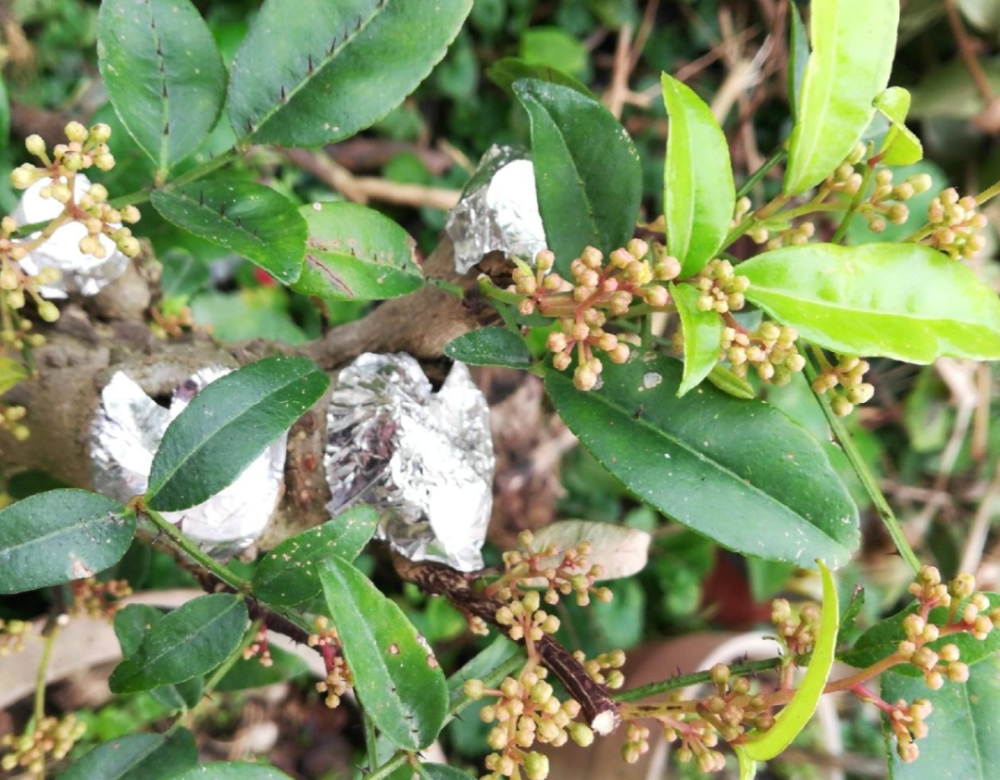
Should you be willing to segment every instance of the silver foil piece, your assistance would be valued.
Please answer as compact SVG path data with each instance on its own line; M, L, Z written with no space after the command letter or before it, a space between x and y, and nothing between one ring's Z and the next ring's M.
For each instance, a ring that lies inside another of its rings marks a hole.
M223 366L211 366L199 371L174 389L169 408L159 405L122 371L116 372L102 391L100 404L90 430L90 447L94 488L100 492L124 502L146 491L153 457L167 428L201 389L231 371ZM268 448L228 487L203 503L185 510L160 513L170 522L177 525L206 552L215 557L226 558L248 548L263 532L282 495L287 433Z
M475 173L466 186L459 202L448 214L446 230L454 245L455 271L464 275L489 252L497 250L520 258L533 264L535 255L547 245L537 200L533 165L524 152L513 147L494 145L484 155Z
M128 266L129 258L120 251L112 240L103 234L98 238L106 253L104 259L82 253L79 248L79 241L87 235L86 227L79 222L70 222L56 230L51 237L21 260L20 264L25 273L33 276L38 274L42 268L51 267L60 271L61 277L57 282L40 287L40 293L47 298L66 298L71 292L91 297L123 274ZM52 220L63 212L63 204L51 198L42 198L40 192L43 187L51 185L52 180L47 177L36 182L26 189L12 217L21 225ZM91 183L85 175L78 173L74 179L74 198L77 200L90 189ZM41 232L35 232L30 237L36 238Z
M370 504L378 507L383 515L377 535L410 560L443 562L465 572L482 568L481 550L491 512L494 458L486 398L473 382L465 364L456 363L440 390L435 393L416 359L406 354L365 354L341 371L328 410L328 439L324 459L326 474L333 498L327 507L333 515L354 504Z

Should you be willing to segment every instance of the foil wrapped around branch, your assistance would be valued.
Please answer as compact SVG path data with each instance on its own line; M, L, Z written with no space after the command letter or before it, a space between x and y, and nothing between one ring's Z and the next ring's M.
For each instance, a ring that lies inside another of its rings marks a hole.
M383 512L378 535L411 560L443 562L466 572L482 568L481 550L491 512L494 460L487 402L463 364L456 363L438 393L434 393L417 360L406 354L378 355L367 352L341 371L329 405L328 438L324 461L332 498L328 507L332 515L358 503L375 505Z
M212 366L201 370L174 389L169 408L160 405L146 394L138 384L121 371L115 373L102 391L100 404L90 430L90 447L94 488L100 492L124 502L146 491L153 457L169 424L206 385L230 372L229 368ZM287 438L286 434L270 446L227 488L203 503L185 510L161 513L166 520L180 526L185 534L211 555L224 559L247 548L260 536L276 508L282 492Z
M464 275L490 251L500 251L509 256L516 255L529 262L533 262L535 255L547 245L537 200L533 164L524 152L513 147L493 145L484 155L476 171L466 186L459 202L448 214L446 230L454 245L455 271Z

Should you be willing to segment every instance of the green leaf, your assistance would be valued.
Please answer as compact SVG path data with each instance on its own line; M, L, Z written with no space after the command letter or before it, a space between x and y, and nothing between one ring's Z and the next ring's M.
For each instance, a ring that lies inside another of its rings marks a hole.
M806 430L764 402L737 400L705 384L682 398L675 397L683 373L678 361L659 356L652 359L635 359L624 365L607 364L602 374L603 388L586 393L577 392L569 375L547 367L545 374L546 387L560 416L591 453L637 497L689 527L740 553L805 565L819 557L842 566L859 544L857 510L818 442Z
M881 621L870 628L857 640L852 648L841 654L840 660L856 668L864 668L878 662L897 651L899 643L906 638L902 623L908 615L917 611L918 605L914 603L892 616ZM968 632L950 633L926 645L937 652L946 644L954 644L959 647L961 661L971 666L1000 652L1000 631L992 631L981 641ZM929 613L928 622L944 628L948 620L949 608L937 607ZM891 671L907 676L922 676L917 668L909 664L894 666ZM990 604L988 612L1000 606L1000 593L984 593Z
M587 557L589 564L600 566L601 574L594 581L603 581L633 576L645 568L648 558L648 551L651 539L650 535L642 530L623 525L583 520L563 520L550 523L534 532L533 548L538 551L554 544L558 555L540 559L549 562L541 564L539 568L543 568L547 565L558 566L564 552L585 542L591 543L591 553ZM533 584L534 587L546 587L547 583L543 581Z
M16 593L90 577L118 562L129 548L136 529L135 517L116 501L88 491L75 489L59 489L33 495L0 511L0 593Z
M632 140L617 120L602 105L571 88L529 79L514 83L514 93L529 115L532 152L539 206L549 247L556 255L556 266L562 274L587 245L591 245L606 253L624 245L632 236L641 198L642 182L640 161Z
M701 294L692 284L669 284L670 293L679 313L684 336L684 360L683 379L678 390L678 395L682 396L702 382L712 371L718 363L722 337L723 325L721 318L715 311L702 311L696 306Z
M170 780L292 780L289 776L271 766L258 763L236 762L213 762L203 764L177 775L171 777Z
M789 46L788 89L789 101L793 114L797 114L803 80L806 66L810 53L808 36L796 3L789 3L790 20L789 25Z
M738 376L721 364L716 364L707 376L708 381L718 389L735 398L747 400L756 398L756 394L752 385L744 378Z
M190 0L103 0L98 17L98 55L100 71L112 103L123 123L139 145L155 162L159 171L164 172L196 150L215 125L225 99L226 74L211 32Z
M10 358L6 357L0 356L0 395L5 393L29 375L25 367L20 363Z
M207 264L184 249L175 247L168 250L159 259L163 267L161 283L161 288L164 298L177 297L186 298L208 287L211 278L211 274Z
M214 594L197 598L172 611L154 624L145 634L136 652L125 658L114 670L109 679L109 685L113 693L133 693L183 682L210 671L229 657L239 645L247 624L247 609L242 599L232 594Z
M734 215L736 196L727 140L707 105L690 88L666 74L662 74L662 89L669 120L669 127L664 176L664 205L667 240L670 252L682 262L682 277L696 274L722 247Z
M803 338L840 353L889 357L912 363L928 363L941 356L986 360L1000 358L1000 300L992 289L981 283L971 269L930 247L914 244L871 244L848 247L819 243L784 248L764 253L740 265L740 273L746 275L751 283L745 297L784 324L795 327Z
M874 107L889 120L891 125L880 150L881 162L887 165L911 165L921 160L924 154L921 141L904 123L910 107L911 99L910 93L902 87L891 87L875 97Z
M128 658L136 654L147 632L164 617L164 613L151 605L141 604L130 604L119 610L114 616L114 628L122 650L123 658ZM203 692L203 679L199 676L178 684L162 686L151 691L151 695L161 704L172 711L192 709L200 700Z
M883 730L886 740L886 753L889 759L889 772L891 780L926 780L933 777L942 780L994 780L1000 761L1000 660L995 657L970 669L970 677L966 684L947 683L936 692L928 689L922 678L908 678L897 675L881 675L881 697L890 703L903 699L910 703L916 698L928 699L934 710L927 720L928 735L917 743L920 753L916 762L904 763L898 756L891 729L883 718Z
M895 54L899 9L898 2L870 2L866 0L814 0L811 5L810 27L812 51L806 67L789 147L789 158L784 185L785 195L799 195L822 181L847 157L868 126L874 111L872 103L876 96L886 88Z
M452 359L461 361L471 365L490 366L502 366L520 369L529 369L532 365L531 355L523 339L503 327L485 327L462 335L445 345L445 354Z
M520 41L520 55L527 64L555 68L574 77L580 77L586 71L589 60L589 53L585 45L559 27L545 26L537 26L525 30Z
M420 777L429 780L475 780L475 776L471 775L456 768L446 765L434 763L421 763L417 771Z
M182 728L161 734L137 733L114 739L97 746L59 776L59 780L156 780L170 777L198 764L197 745L191 732Z
M272 645L268 647L272 662L271 666L264 666L258 658L238 659L215 687L215 691L224 692L258 688L284 681L309 673L309 667L303 659L293 653Z
M519 58L513 57L507 57L499 59L486 69L486 75L492 82L505 91L512 94L514 82L523 79L532 79L571 88L591 99L598 100L597 96L583 84L575 78L553 67L537 64L530 64Z
M204 388L169 426L153 459L145 502L154 510L176 511L197 505L228 486L272 443L321 397L329 385L329 377L308 359L299 357L273 357L256 362L220 378Z
M409 95L443 57L471 8L473 0L440 0L432 6L418 0L266 0L235 57L232 67L227 112L236 136L255 142L298 147L314 147L344 139L373 124Z
M416 630L398 606L386 597L350 563L332 555L320 565L320 577L330 614L340 634L345 658L354 678L356 692L366 712L385 736L403 749L421 749L435 740L447 714L448 694L444 676L429 648L419 639Z
M806 671L791 701L776 715L774 725L766 732L751 732L746 736L745 750L748 757L756 761L768 761L783 752L806 725L816 709L833 665L838 632L839 615L838 596L835 582L830 572L822 561L817 561L822 579L823 598L822 610L814 648Z
M317 565L332 553L347 561L353 561L372 537L379 521L379 513L371 506L358 506L347 510L320 526L303 532L283 541L261 560L254 573L252 584L254 594L263 601L273 605L286 606L300 604L318 595L322 589Z
M516 656L523 655L523 648L505 636L498 634L492 642L466 663L456 672L448 678L447 683L451 698L450 709L454 710L461 702L469 701L463 691L464 683L471 679L485 679L495 670Z
M302 270L307 234L306 222L291 201L271 188L252 182L230 182L213 181L193 183L182 187L152 191L151 204L165 219L175 225L244 257L267 271L282 283L289 284L297 280Z
M374 300L398 297L419 289L423 283L423 273L413 259L413 241L402 227L381 213L357 204L342 201L304 206L299 210L308 227L305 261L301 275L291 288L297 292L330 300Z

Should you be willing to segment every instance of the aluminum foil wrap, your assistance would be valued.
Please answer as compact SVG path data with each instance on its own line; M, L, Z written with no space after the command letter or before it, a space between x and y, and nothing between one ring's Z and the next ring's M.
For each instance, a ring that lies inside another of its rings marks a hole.
M98 238L106 253L104 259L80 252L79 241L87 235L86 227L79 222L71 222L57 229L50 238L19 262L25 273L34 276L43 268L51 267L61 271L61 277L57 282L40 287L40 293L47 298L66 298L70 292L91 296L123 274L130 259L120 251L112 240L103 234ZM19 225L52 220L63 212L63 204L52 198L42 198L40 192L43 187L51 185L51 178L43 178L27 188L12 216ZM91 183L85 175L78 173L74 179L74 196L77 200L90 189ZM37 237L41 232L35 232L31 237Z
M341 371L328 408L328 439L324 461L332 498L328 508L333 515L357 503L376 505L383 512L378 535L412 561L441 561L466 572L482 568L481 550L491 512L494 460L487 402L463 364L457 363L436 395L417 361L407 354L376 355L367 352Z
M102 391L100 404L90 430L90 448L95 489L123 502L146 491L153 457L167 428L201 389L231 370L221 366L213 366L200 370L174 390L169 408L159 405L122 371L116 372ZM164 518L177 525L207 553L220 558L229 557L247 548L260 536L277 506L282 490L287 438L285 433L259 457L227 488L201 504L185 510L161 513Z
M538 252L547 246L537 200L533 165L524 152L513 147L493 145L484 155L475 173L466 186L459 202L448 214L446 230L454 245L455 267L457 274L467 273L488 252L497 250L509 255L516 255L531 263Z

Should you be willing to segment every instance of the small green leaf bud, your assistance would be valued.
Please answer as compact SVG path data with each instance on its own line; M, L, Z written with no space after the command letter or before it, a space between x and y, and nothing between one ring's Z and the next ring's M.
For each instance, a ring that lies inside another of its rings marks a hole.
M54 304L49 301L41 301L38 305L38 312L40 317L47 322L54 322L59 319L59 310Z

